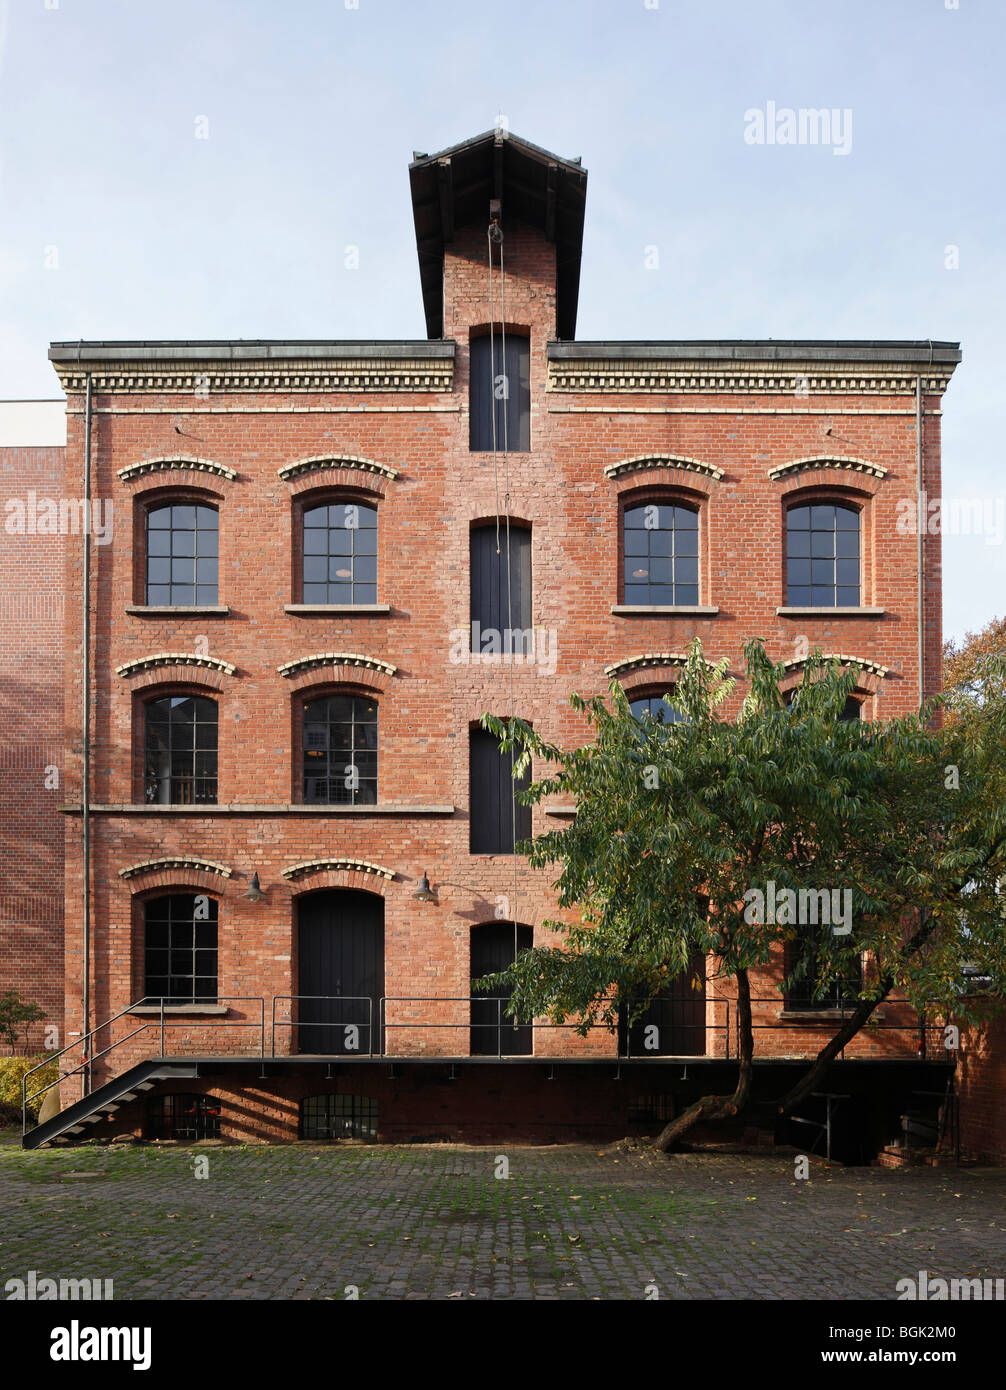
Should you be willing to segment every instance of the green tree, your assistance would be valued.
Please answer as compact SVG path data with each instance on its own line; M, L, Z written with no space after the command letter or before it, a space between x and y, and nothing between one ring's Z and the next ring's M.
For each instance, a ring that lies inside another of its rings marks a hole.
M577 805L574 822L519 846L533 867L560 866L554 885L560 907L577 911L577 923L548 922L562 936L558 943L523 952L508 970L475 986L512 988L511 1013L522 1022L538 1016L585 1031L598 1024L615 1029L622 1005L637 1016L699 949L713 956L716 973L736 980L739 1068L733 1094L705 1096L663 1130L658 1145L670 1150L697 1121L727 1118L749 1106L754 1055L750 971L768 965L774 947L800 934L794 921L760 921L751 889L851 893L851 932L829 931L816 937L820 988L847 976L865 952L870 963L856 1006L777 1107L787 1114L818 1086L829 1064L894 990L926 1014L951 1008L964 1019L970 1006L960 990L964 963L980 968L1001 998L1006 984L1006 951L998 883L1006 865L1006 806L1001 751L1006 736L1006 701L994 698L944 729L931 727L938 700L915 715L883 724L840 720L858 673L813 655L788 706L779 690L784 668L771 662L758 640L744 649L748 692L737 719L721 718L720 709L735 687L725 660L712 667L695 641L670 701L681 721L636 720L617 681L605 698L570 698L595 733L591 743L570 750L547 744L524 721L481 720L517 756L516 776L532 761L550 768L521 797L531 804L556 795Z
M0 1041L14 1050L18 1043L19 1036L22 1032L27 1044L27 1029L30 1024L47 1016L37 1004L24 1002L15 988L0 994Z

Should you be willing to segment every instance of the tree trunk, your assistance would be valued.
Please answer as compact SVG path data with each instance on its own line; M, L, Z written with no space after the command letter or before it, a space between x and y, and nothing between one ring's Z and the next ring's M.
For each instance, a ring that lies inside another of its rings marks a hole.
M816 1089L834 1058L865 1024L876 1007L887 996L894 981L886 983L884 993L877 1000L863 1000L836 1033L820 1051L808 1070L779 1103L778 1114L787 1115Z
M753 1038L750 987L747 971L743 969L737 971L738 996L737 1000L739 1068L736 1088L732 1096L706 1096L696 1102L666 1126L654 1142L656 1149L668 1153L679 1144L682 1138L694 1125L703 1120L718 1120L732 1117L746 1109L750 1096L753 1061Z
M890 975L881 980L882 992L876 1000L863 1000L828 1043L822 1048L808 1071L778 1104L778 1115L789 1115L820 1083L829 1065L843 1048L865 1024L875 1009L889 994L894 986L894 979ZM934 930L937 919L930 916L926 908L919 910L919 925L905 946L904 959L909 959L920 950Z

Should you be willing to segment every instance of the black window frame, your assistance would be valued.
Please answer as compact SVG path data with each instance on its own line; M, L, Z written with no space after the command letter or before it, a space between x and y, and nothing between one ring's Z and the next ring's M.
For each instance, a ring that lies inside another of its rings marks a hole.
M142 776L144 803L154 805L218 805L219 749L219 711L217 701L201 693L172 692L167 694L156 694L144 701L142 709L143 723ZM176 711L186 703L193 704L193 718L189 721L183 720ZM159 747L154 746L154 734L159 726L166 730L166 742ZM155 761L166 756L170 767L167 776L157 770ZM167 706L168 719L151 718L158 706ZM187 784L192 792L188 797L179 794ZM158 794L166 780L168 797ZM212 762L212 772L200 771ZM188 771L180 771L187 762ZM205 717L211 709L213 718ZM191 739L186 735L191 728Z
M299 1107L299 1135L301 1139L318 1142L354 1139L377 1142L379 1130L379 1102L377 1098L339 1092L310 1095L302 1098Z
M218 1098L199 1093L183 1092L170 1092L152 1098L147 1104L147 1135L152 1139L198 1140L219 1138L223 1104Z
M301 509L299 522L301 546L300 601L305 604L351 606L372 606L377 604L378 531L379 527L378 508L375 502L352 498L305 502ZM349 526L350 508L359 514L356 519L365 524Z
M698 606L700 593L700 505L671 498L656 498L626 501L621 511L622 571L622 596L625 606L672 607ZM657 526L645 526L644 517L652 508L657 510Z
M667 725L687 722L686 718L672 706L664 703L664 696L673 696L674 686L661 690L647 691L636 695L626 691L626 697L629 701L630 711L636 719L641 720L648 717L654 718L656 722ZM646 705L646 709L639 708Z
M204 500L183 498L151 502L145 509L144 518L145 571L144 576L144 605L150 607L216 607L219 602L219 507ZM184 572L191 561L191 580L176 578L176 565L180 575ZM167 524L153 525L153 519L166 517ZM211 581L205 577L210 572L213 576ZM167 578L162 572L167 564ZM207 523L212 516L212 526ZM200 578L200 566L204 577Z
M344 689L303 697L300 713L301 741L301 773L300 792L303 804L340 806L377 805L379 768L379 702L372 696ZM333 746L333 728L349 729L349 744L343 747ZM333 718L333 701L350 702L349 718ZM347 770L354 766L358 773L358 787L345 786ZM323 740L315 733L313 747L309 731L311 726L324 728L327 732ZM324 718L309 718L311 709L324 713ZM327 788L326 795L318 795L318 785L323 781ZM373 727L373 737L358 732ZM339 794L332 797L333 785ZM367 708L372 707L372 719Z
M210 894L185 892L156 895L143 902L143 936L144 998L175 1004L217 1003L219 994L219 914L217 901ZM196 899L207 899L210 914L205 918L196 918ZM192 988L176 988L176 983L188 982Z
M520 331L503 330L497 326L492 333L471 337L469 345L469 452L491 452L493 448L493 417L496 422L495 448L497 452L529 452L531 448L530 427L530 335ZM495 382L505 377L506 399L495 396Z
M786 601L788 607L853 608L861 607L863 586L863 510L851 502L827 499L822 501L796 502L787 507L785 517ZM853 548L848 538L853 536L856 540ZM855 571L854 584L848 577ZM855 525L847 524L853 518Z
M840 1009L849 1014L859 1003L858 993L863 987L864 971L862 954L856 957L857 964L854 968L850 959L849 975L845 980L832 982L827 993L815 1000L814 996L820 975L820 968L815 968L818 954L817 936L823 932L832 930L828 925L799 927L803 935L784 944L784 1011L799 1013L832 1012ZM790 976L804 954L810 954L809 967L798 981L790 983Z

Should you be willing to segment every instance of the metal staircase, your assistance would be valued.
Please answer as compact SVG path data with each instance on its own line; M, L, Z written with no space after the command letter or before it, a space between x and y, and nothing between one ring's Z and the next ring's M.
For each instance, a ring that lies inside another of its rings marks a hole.
M151 1090L157 1081L197 1076L198 1072L195 1066L167 1064L156 1058L141 1062L62 1110L56 1115L23 1134L21 1147L34 1150L48 1143L64 1144L85 1134L87 1127L107 1119L126 1103Z

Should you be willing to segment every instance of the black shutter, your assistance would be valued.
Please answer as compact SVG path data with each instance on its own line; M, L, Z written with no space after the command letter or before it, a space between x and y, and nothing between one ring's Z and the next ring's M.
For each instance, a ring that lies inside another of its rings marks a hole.
M510 526L509 561L510 596L509 615L507 598L508 554L505 522L501 521L499 532L499 554L496 549L496 523L474 528L471 533L470 550L471 622L477 621L481 630L494 629L502 635L508 627L525 631L532 626L531 575L531 531L525 527Z
M513 853L515 827L517 840L531 838L531 808L517 801L514 815L513 796L515 785L512 779L513 757L511 753L501 754L496 736L485 730L471 730L470 735L470 853ZM526 787L531 779L526 772L515 786Z
M472 339L470 345L470 450L475 451L491 451L493 447L493 414L495 410L496 431L495 446L497 451L524 452L530 450L530 340L525 336L507 333L504 353L502 336L498 331L492 339L487 335ZM507 397L496 399L494 391L495 379L504 373L507 380Z
M511 990L495 988L489 997L472 996L471 1008L470 1049L471 1055L530 1055L533 1050L533 1032L530 1023L514 1027L514 1021L506 1017L505 1003L497 1004L496 999L508 1001L512 994ZM516 926L511 922L493 922L474 926L471 935L470 971L473 980L506 969L514 960L515 936L518 953L532 947L534 933L529 926Z
M706 1021L705 955L697 949L692 952L688 968L665 985L659 997L651 1001L649 1008L632 1024L631 1037L627 1037L627 1009L620 1010L619 1029L619 1047L622 1052L630 1051L633 1057L660 1056L703 1056L706 1051L705 1029ZM646 1049L646 1027L656 1024L658 1047Z
M310 895L300 902L298 913L298 985L300 1026L298 1034L299 1052L326 1055L347 1052L345 1026L353 1023L359 1027L359 1055L381 1051L379 1008L384 989L384 899L356 890L333 890Z

